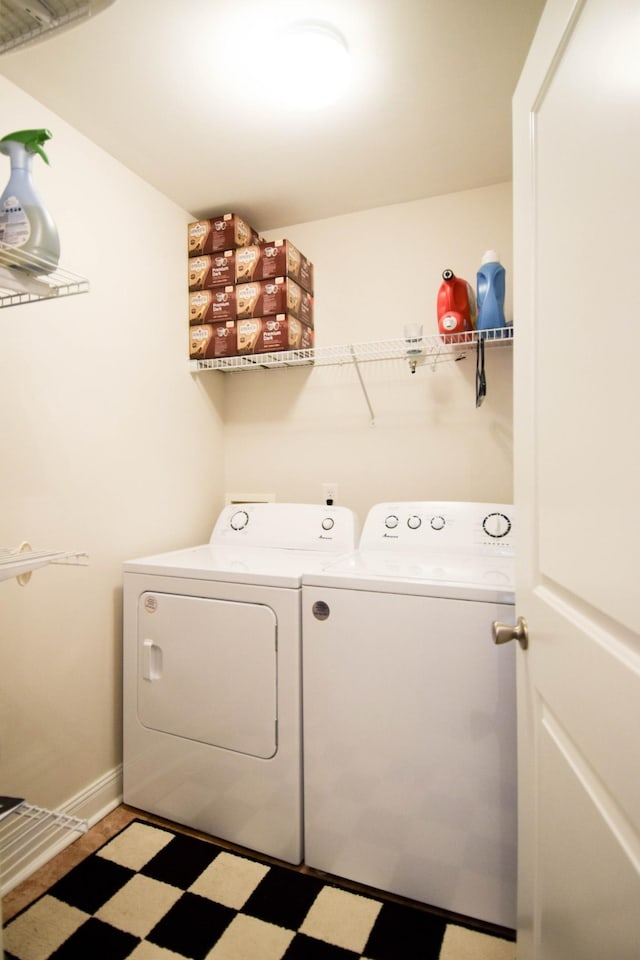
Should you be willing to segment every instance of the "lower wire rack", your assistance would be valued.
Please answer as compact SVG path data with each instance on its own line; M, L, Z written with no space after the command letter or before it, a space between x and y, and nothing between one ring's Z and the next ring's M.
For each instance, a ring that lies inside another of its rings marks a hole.
M59 812L52 811L22 802L10 811L4 814L0 820L0 893L5 894L64 848L88 830L88 821Z

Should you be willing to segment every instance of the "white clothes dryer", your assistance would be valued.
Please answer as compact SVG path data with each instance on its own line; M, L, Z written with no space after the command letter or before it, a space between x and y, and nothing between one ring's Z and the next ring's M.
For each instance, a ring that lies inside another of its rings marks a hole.
M308 866L509 929L516 926L516 731L514 645L496 647L491 636L492 620L514 621L514 559L512 507L503 504L439 502L377 504L366 516L359 551L303 578L303 684L305 859Z
M123 790L125 803L218 837L295 864L302 859L301 687L301 575L356 547L356 516L345 507L270 503L226 507L219 516L208 544L129 561L124 564Z

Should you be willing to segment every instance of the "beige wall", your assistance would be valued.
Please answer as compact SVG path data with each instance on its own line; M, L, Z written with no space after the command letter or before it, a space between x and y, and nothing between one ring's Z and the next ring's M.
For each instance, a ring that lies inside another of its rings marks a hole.
M412 376L404 359L360 365L375 416L374 427L354 367L345 366L229 374L207 373L200 376L225 376L225 451L226 489L230 492L272 492L281 500L319 502L323 480L339 483L338 501L356 510L363 519L372 503L395 499L512 500L512 359L510 347L487 349L487 397L480 409L475 407L475 355L472 351L463 361L422 367ZM406 320L420 320L427 335L437 333L436 298L444 267L473 283L485 249L497 249L507 270L507 317L511 318L510 284L512 260L511 185L505 184L268 231L268 238L287 237L315 263L317 346L401 338Z
M205 540L222 503L221 382L213 378L205 382L187 373L185 314L185 226L190 217L17 88L0 78L3 133L45 125L54 133L47 149L52 166L34 161L36 184L60 229L63 266L90 279L90 294L2 309L0 321L0 546L13 547L27 538L35 548L76 548L89 552L89 567L52 566L35 573L26 588L12 580L0 583L0 792L21 794L37 805L55 806L67 801L118 765L121 759L121 566L123 559ZM8 160L0 157L2 184L8 179Z
M186 360L185 225L191 218L17 88L0 78L4 131L47 125L55 135L49 146L51 168L36 162L37 185L61 229L63 265L90 279L90 294L6 309L0 313L0 433L3 468L0 472L0 546L13 546L28 538L35 548L78 548L90 553L89 567L51 566L34 574L27 588L8 580L0 585L0 792L19 793L42 806L60 806L115 770L120 762L121 563L125 558L205 541L226 492L273 492L279 500L319 501L323 480L339 483L339 500L364 516L372 503L385 499L437 498L503 500L511 499L511 350L487 351L488 396L483 407L475 409L475 357L410 374L405 361L386 361L362 367L377 421L372 427L354 367L326 367L227 375L213 372L189 375ZM268 237L286 236L315 262L318 346L401 337L405 320L420 319L427 334L436 331L435 299L443 267L472 281L485 248L498 248L511 275L511 185L502 185L267 232Z

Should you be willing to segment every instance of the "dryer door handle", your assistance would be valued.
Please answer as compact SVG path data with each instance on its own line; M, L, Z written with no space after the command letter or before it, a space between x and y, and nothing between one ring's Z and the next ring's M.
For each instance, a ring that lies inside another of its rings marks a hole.
M150 681L155 681L161 679L162 675L162 649L150 639L143 640L143 679Z

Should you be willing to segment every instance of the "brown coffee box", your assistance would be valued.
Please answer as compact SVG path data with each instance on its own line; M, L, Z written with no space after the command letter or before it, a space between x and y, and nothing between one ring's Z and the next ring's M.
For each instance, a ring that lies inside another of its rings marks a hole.
M272 280L258 281L236 285L236 318L241 319L267 316L284 313L291 315L309 326L313 326L313 297L290 278L278 277Z
M266 280L281 277L291 278L310 294L314 292L313 265L290 241L286 240L268 241L249 245L236 252L236 264L235 279L237 283Z
M228 250L217 254L189 257L188 262L188 282L189 290L199 290L235 284L235 250Z
M188 256L196 256L234 249L260 242L260 236L248 223L237 215L232 213L217 216L207 220L194 221L188 225Z
M254 318L237 321L236 327L237 337L237 351L239 355L259 354L312 348L314 344L314 332L312 328L304 324L296 318L286 314L273 315L275 316Z
M189 324L198 324L223 321L236 319L236 288L233 284L223 288L219 287L207 290L191 291L188 296L189 302Z
M209 359L220 359L226 357L232 357L237 355L237 348L236 325L234 321L227 321L219 324L207 324L191 326L189 330L190 344L190 359L196 360Z

